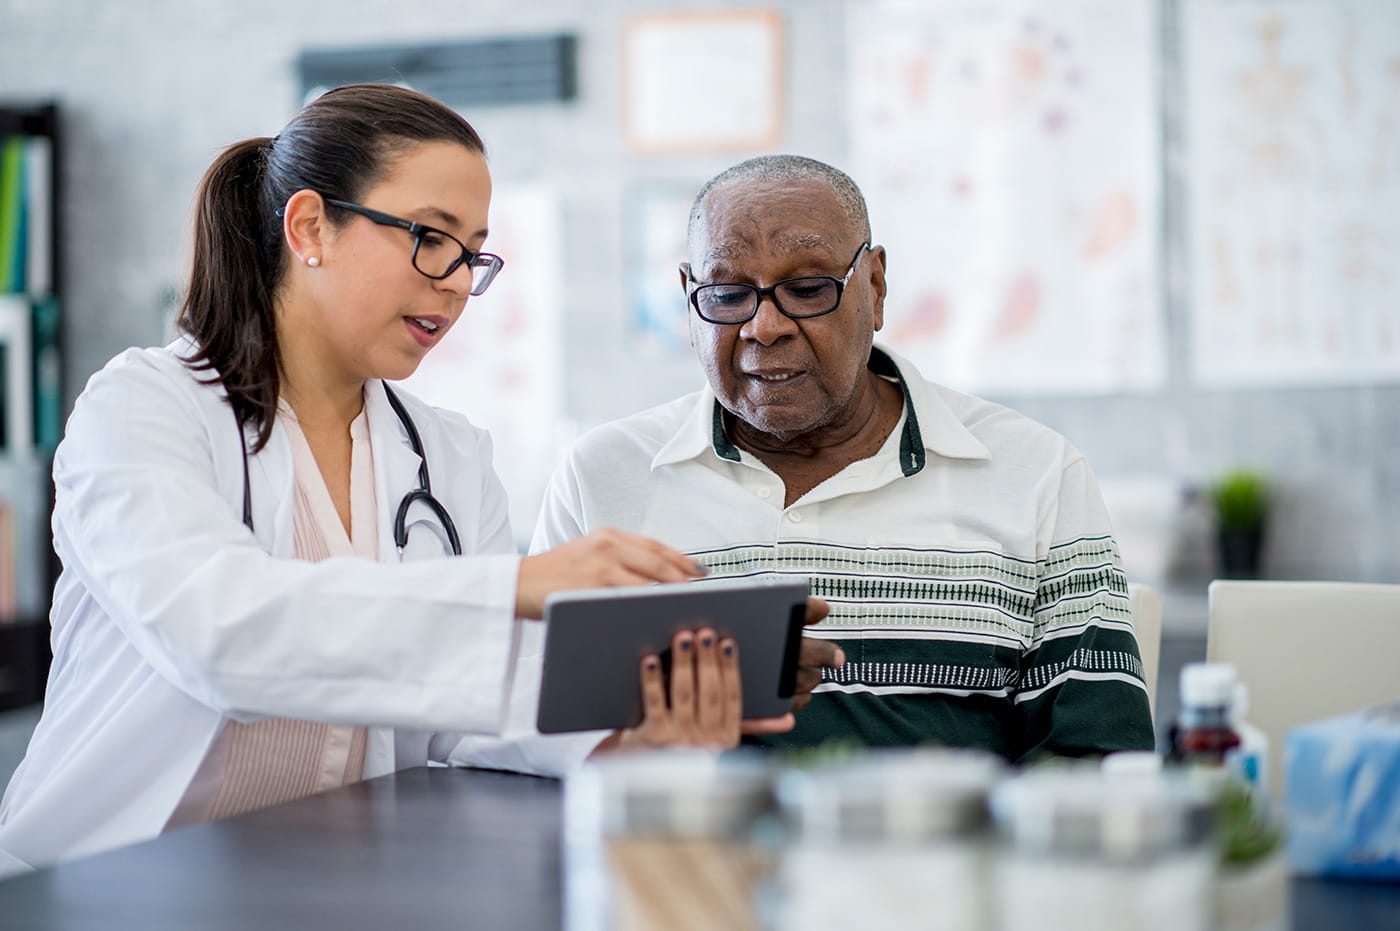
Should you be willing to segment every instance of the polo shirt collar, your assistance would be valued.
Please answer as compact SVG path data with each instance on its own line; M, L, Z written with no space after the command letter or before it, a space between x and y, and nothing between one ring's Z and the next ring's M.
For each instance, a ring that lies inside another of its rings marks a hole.
M922 470L929 454L958 459L990 459L990 452L964 425L936 388L925 381L911 363L876 345L872 350L869 368L877 374L895 381L900 385L905 401L904 425L901 433L899 454L902 473L908 477ZM655 468L699 457L709 451L723 460L741 462L739 450L724 430L723 409L707 386L694 396L694 402L678 430L653 458L651 468Z
M872 348L870 368L878 374L898 380L905 398L907 420L901 442L901 464L913 466L913 472L905 466L905 475L913 474L922 468L926 456L919 451L951 459L990 459L990 451L967 427L949 404L946 395L948 390L927 381L911 362L880 346Z

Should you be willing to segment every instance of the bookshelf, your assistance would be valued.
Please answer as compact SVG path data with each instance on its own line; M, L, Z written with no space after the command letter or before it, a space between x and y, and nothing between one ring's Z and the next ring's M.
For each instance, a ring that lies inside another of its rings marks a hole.
M51 102L0 102L0 711L40 700L48 662L48 610L57 567L48 530L52 499L51 460L61 432L64 409L62 395L60 216L59 210L61 138L58 106Z

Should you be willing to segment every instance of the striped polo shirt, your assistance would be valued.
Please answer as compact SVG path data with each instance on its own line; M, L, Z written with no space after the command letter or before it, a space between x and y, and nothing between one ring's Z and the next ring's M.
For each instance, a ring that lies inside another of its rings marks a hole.
M809 634L837 641L848 656L843 668L828 670L793 732L762 741L781 746L814 746L833 739L872 745L948 745L986 748L1016 762L1044 755L1081 755L1153 747L1153 736L1142 667L1129 613L1126 583L1097 484L1085 458L1059 434L1007 408L925 381L910 363L877 347L870 368L903 388L902 418L875 456L853 463L787 507L782 480L760 461L728 440L715 396L707 389L590 431L581 438L550 484L536 533L536 552L607 525L650 536L700 559L716 577L807 577L815 594L831 603L831 615Z

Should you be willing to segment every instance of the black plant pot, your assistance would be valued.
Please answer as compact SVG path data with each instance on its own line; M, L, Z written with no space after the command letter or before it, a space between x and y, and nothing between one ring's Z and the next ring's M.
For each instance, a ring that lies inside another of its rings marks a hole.
M1226 578L1251 579L1259 577L1260 561L1263 539L1263 530L1222 529L1217 532L1217 540L1221 575Z

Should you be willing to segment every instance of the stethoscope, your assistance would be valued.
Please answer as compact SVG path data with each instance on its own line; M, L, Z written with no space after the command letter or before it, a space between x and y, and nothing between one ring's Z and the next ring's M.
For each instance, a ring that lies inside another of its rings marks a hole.
M406 432L410 447L420 460L417 488L408 492L401 500L398 506L393 529L396 548L401 559L408 540L409 529L425 523L438 535L443 544L453 555L462 556L460 540L454 523L446 509L431 493L429 470L420 436L415 424L402 403L386 382L382 383L388 401ZM240 423L239 432L243 456L243 522L252 532L253 522L251 509L250 482L246 440ZM425 521L408 522L408 513L414 502L419 502L430 510L441 526L435 527Z

